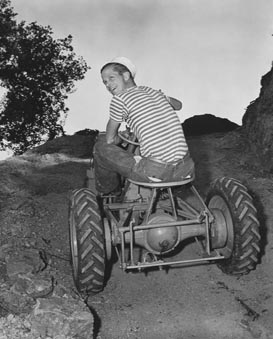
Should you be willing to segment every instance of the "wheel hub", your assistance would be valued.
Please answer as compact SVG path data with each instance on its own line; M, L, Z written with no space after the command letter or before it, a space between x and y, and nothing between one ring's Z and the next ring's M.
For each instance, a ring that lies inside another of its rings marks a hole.
M214 220L211 226L211 245L212 249L216 249L224 247L226 244L228 234L227 223L224 215L221 210L220 210L216 208L212 208L211 211L214 217Z

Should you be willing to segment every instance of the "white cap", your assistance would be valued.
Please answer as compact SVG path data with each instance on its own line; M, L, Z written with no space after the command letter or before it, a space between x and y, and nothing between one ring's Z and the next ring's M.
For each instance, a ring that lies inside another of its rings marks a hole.
M109 63L117 63L122 65L126 67L130 72L133 78L135 78L136 72L136 68L135 66L128 58L124 57L116 57Z

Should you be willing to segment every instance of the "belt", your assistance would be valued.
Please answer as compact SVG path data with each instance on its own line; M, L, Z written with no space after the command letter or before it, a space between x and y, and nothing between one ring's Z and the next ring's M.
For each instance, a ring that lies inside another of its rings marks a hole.
M181 159L177 161L173 162L167 162L160 160L156 158L150 157L148 159L155 162L165 165L168 165L175 166L179 164L183 163L188 159L190 158L190 155L188 151L185 156Z

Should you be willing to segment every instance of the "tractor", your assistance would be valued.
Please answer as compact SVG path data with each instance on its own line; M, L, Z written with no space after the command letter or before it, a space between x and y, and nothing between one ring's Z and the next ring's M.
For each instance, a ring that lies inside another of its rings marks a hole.
M235 179L227 177L218 178L212 182L204 200L194 185L194 173L176 182L139 182L128 179L123 180L122 194L118 196L98 196L94 188L94 172L92 164L87 172L87 187L74 190L70 198L69 219L69 226L71 257L73 277L78 292L82 295L91 296L102 291L108 279L107 271L113 263L113 257L117 260L121 269L125 272L132 271L140 272L155 269L170 269L174 267L215 263L224 273L232 275L244 275L255 269L259 259L260 247L260 227L254 202L245 185ZM189 258L178 257L187 245L193 242L197 242L199 250ZM135 140L125 138L120 134L129 151L137 152L138 144Z

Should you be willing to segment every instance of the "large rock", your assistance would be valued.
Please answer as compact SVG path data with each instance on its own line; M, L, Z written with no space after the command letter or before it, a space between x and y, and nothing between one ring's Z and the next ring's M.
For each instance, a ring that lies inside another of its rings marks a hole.
M273 171L273 100L273 67L271 70L261 78L261 90L258 98L249 104L243 117L243 128L250 143L251 150L254 150L259 157L264 168L270 171Z
M49 338L60 339L70 339L74 338L83 339L93 339L94 318L89 308L83 300L76 295L72 295L71 291L54 278L47 270L47 266L44 259L41 259L41 252L33 249L25 249L20 251L8 246L0 246L0 253L0 339L14 339L18 338L33 339L45 339Z
M224 132L229 132L240 127L237 124L225 118L217 117L211 114L204 114L202 115L197 115L185 120L183 124L182 124L185 136L195 136L214 133Z
M70 338L89 339L93 338L93 317L88 308L80 302L77 304L75 300L71 301L70 299L57 297L56 296L49 299L37 299L37 303L32 313L28 318L31 330L37 333L42 338L58 338L63 339Z

